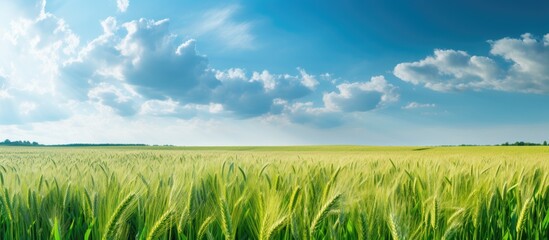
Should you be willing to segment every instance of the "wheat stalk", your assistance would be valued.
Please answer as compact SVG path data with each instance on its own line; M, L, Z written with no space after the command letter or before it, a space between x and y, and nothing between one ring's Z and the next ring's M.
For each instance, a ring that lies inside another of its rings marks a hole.
M335 206L340 198L342 194L336 194L323 205L320 209L316 216L311 223L310 230L310 235L311 237L319 230L320 224L328 215L330 211L332 211Z
M10 198L8 193L8 189L6 188L5 187L3 197L0 197L0 200L2 200L3 205L9 221L11 221L13 220L13 216L10 202Z
M131 206L136 195L134 193L130 193L117 207L113 214L112 214L110 219L107 225L106 231L105 231L102 239L107 240L114 239L116 235L116 231L118 227L120 221Z
M397 224L395 218L393 214L390 214L389 218L388 219L388 223L391 235L393 239L394 240L398 240L400 239L399 234L397 228Z
M283 217L275 222L276 223L273 223L267 232L266 237L267 240L272 238L273 233L274 233L279 230L285 225L288 218L288 216L285 216Z
M439 214L438 213L440 209L439 208L439 203L437 198L435 197L433 200L433 205L431 219L431 225L433 229L437 229L438 217Z
M268 218L264 218L264 220L262 224L262 230L261 230L259 239L264 240L268 240L272 238L274 232L278 231L280 229L285 225L288 218L288 216L285 216L276 221L267 228L265 225L266 225L266 219Z
M232 226L232 221L231 216L229 212L227 203L225 199L221 198L219 201L219 207L221 216L221 220L222 230L225 236L225 240L231 240L233 239Z
M531 198L527 199L523 205L523 206L517 221L516 230L517 234L521 232L524 227L524 226L528 212L527 212L531 204Z
M209 226L214 220L214 216L210 216L204 220L200 227L197 235L197 239L199 240L203 239L207 230L207 229Z
M360 223L360 230L361 230L359 234L359 239L365 240L366 238L367 240L368 229L367 224L366 215L362 213L359 217Z
M149 240L157 239L159 238L171 227L173 223L173 219L175 215L175 211L172 209L168 209L153 226L146 239Z
M297 186L292 193L291 197L290 198L289 207L289 211L292 212L293 212L294 209L301 190L301 187Z
M191 216L191 214L193 211L193 206L194 190L195 188L193 183L192 182L189 191L189 193L187 197L187 205L180 217L177 226L179 232L182 232L185 222L188 221Z

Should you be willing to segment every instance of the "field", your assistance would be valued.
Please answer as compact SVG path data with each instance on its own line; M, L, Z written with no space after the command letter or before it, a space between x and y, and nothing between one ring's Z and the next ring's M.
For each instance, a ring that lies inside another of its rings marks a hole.
M549 147L447 147L425 148L401 147L341 147L280 147L186 148L164 147L88 147L84 148L0 147L0 239L549 239Z

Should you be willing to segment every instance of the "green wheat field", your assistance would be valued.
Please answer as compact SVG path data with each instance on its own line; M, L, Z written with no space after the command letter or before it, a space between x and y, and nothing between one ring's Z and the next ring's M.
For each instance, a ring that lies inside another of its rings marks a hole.
M327 146L323 147L218 147L214 148L156 147L4 147L0 148L0 239L549 239L549 147L377 147Z

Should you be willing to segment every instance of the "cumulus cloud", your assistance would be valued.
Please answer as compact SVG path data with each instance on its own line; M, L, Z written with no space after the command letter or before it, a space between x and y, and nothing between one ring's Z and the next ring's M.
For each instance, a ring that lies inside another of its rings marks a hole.
M146 99L165 99L170 98L178 101L196 103L209 103L212 89L220 83L209 69L207 58L196 52L194 40L183 41L178 43L177 37L170 32L168 26L169 20L152 21L144 19L118 24L115 18L110 17L102 22L104 33L92 41L79 52L78 57L66 62L62 70L62 77L66 83L70 84L70 88L80 90L75 93L80 96L89 96L88 91L104 83L115 85L125 84L124 89L137 92L133 96L142 96ZM102 101L103 103L113 105L117 101Z
M277 112L273 105L276 98L291 101L312 94L318 83L315 76L300 68L297 75L283 74L273 74L266 70L254 72L249 76L243 68L231 68L224 71L212 69L209 65L207 58L196 51L196 43L193 39L184 41L169 31L169 19L157 21L144 19L119 24L115 18L110 17L102 21L103 34L87 44L77 55L66 62L61 70L61 78L81 101L89 100L109 107L122 115L131 115L137 113L157 113L138 106L149 100L162 101L169 99L180 105L201 105L218 104L223 111L229 112L239 118L249 118ZM184 111L179 106L173 111Z
M301 98L313 93L308 87L303 84L302 75L276 74L272 74L266 70L259 72L253 72L250 78L243 69L230 69L226 71L217 71L216 76L222 81L221 85L213 90L213 101L223 105L224 109L235 113L241 117L251 117L278 112L275 103L278 100L290 101ZM309 74L309 77L313 78L315 77Z
M266 70L265 70L260 73L258 72L254 72L251 79L253 81L259 81L263 83L264 88L268 91L275 89L276 85L276 82L275 77Z
M536 39L530 34L523 34L520 39L506 38L490 42L492 48L490 52L496 56L502 57L513 65L508 69L501 88L506 91L515 91L537 93L549 93L549 34L547 34L541 39Z
M214 102L222 104L226 110L231 111L242 117L252 117L262 115L268 113L272 104L272 98L265 93L262 83L236 80L234 81L229 81L222 83L224 84L213 91Z
M231 118L238 119L260 117L266 118L273 117L300 124L310 124L321 127L337 126L342 123L341 113L368 111L398 99L395 88L382 77L375 77L366 82L345 83L336 86L332 74L315 75L299 67L292 73L273 73L268 70L246 72L244 68L215 69L210 66L208 58L197 51L195 39L185 39L171 31L168 19L156 20L144 19L122 22L113 17L109 17L100 22L103 31L100 35L82 45L79 38L65 21L47 12L44 0L33 18L18 18L10 22L9 28L1 28L0 85L0 124L17 124L29 122L52 121L81 114L113 114L126 118L154 117L193 118ZM209 30L228 25L234 25L232 17L237 9L235 7L207 13L212 16ZM118 1L121 12L127 8L129 1ZM249 44L248 40L238 40L239 44ZM236 30L233 35L245 34Z
M320 128L331 128L339 126L343 124L343 119L341 113L328 109L324 107L315 107L313 102L298 102L293 104L285 106L284 113L289 121L300 124L311 125Z
M172 99L167 99L165 100L148 100L141 104L138 115L142 117L152 116L159 117L169 117L179 119L190 119L198 117L202 117L206 119L210 119L214 115L222 113L224 109L221 104L216 104L212 103L208 104L185 104L183 105L179 102Z
M105 106L108 106L112 109L118 114L122 116L129 116L133 115L137 112L139 107L137 102L140 96L136 93L133 90L130 86L124 85L116 86L111 84L105 83L101 83L95 87L91 89L88 93L88 98L92 101L97 102Z
M217 86L219 82L211 72L207 71L208 67L208 59L204 56L200 55L196 52L194 40L188 40L175 47L175 40L172 34L167 29L168 20L154 21L142 19L124 24L127 34L122 41L117 47L123 56L132 60L127 62L124 71L126 81L136 86L145 94L153 98L159 98L165 95L177 98L184 101L195 101L206 102L210 99L199 99L205 92Z
M56 92L56 86L60 83L56 77L58 73L58 62L66 59L75 52L79 44L79 38L71 30L65 21L45 11L45 1L41 1L36 7L19 11L15 5L7 8L18 12L20 16L10 19L6 19L0 27L0 77L0 124L30 123L40 121L52 121L60 119L67 115L66 104L68 100Z
M317 85L318 85L318 81L315 78L315 77L307 73L304 69L300 68L298 68L299 71L301 75L301 83L308 88L312 90L314 90Z
M129 0L117 0L117 7L120 12L126 12L129 6Z
M344 83L337 86L339 92L332 92L324 94L323 98L326 108L334 111L355 112L362 112L374 109L384 104L398 100L398 96L395 92L395 87L388 83L383 76L375 76L368 82L364 82Z
M2 37L0 47L2 54L0 61L0 67L11 88L34 90L42 92L48 91L52 93L53 87L56 83L55 75L57 74L57 62L68 57L75 52L79 42L79 38L70 29L64 20L47 13L42 12L34 18L20 18L11 21L8 28L1 32Z
M449 50L435 50L434 55L416 62L398 64L394 69L394 73L398 78L416 85L423 85L428 88L438 91L452 91L456 90L481 89L492 86L497 80L500 70L497 64L490 58L478 56L472 56L463 51Z
M369 111L398 100L398 95L395 87L387 82L383 76L372 77L370 81L347 83L337 85L337 91L322 94L322 100L319 105L311 101L307 102L298 101L304 97L315 94L314 89L319 83L314 75L308 74L304 69L298 68L298 75L282 74L272 74L268 71L253 72L250 78L243 69L231 69L224 71L217 71L215 76L223 82L214 91L214 102L219 102L225 110L235 113L241 117L248 117L281 115L291 122L303 124L309 124L319 127L333 127L342 124L341 112L362 112ZM332 82L328 78L326 82ZM323 74L324 78L329 77Z
M231 68L225 71L221 71L217 70L216 73L216 78L222 81L238 79L242 80L246 80L247 78L246 74L244 69L238 68ZM253 76L252 80L257 80L255 77L256 73L254 71L254 77Z
M549 93L549 34L540 39L536 39L530 34L523 34L520 39L506 38L494 41L488 41L491 45L490 53L495 57L500 57L512 65L508 67L490 57L470 55L466 51L446 50L435 50L433 55L419 61L398 64L394 69L394 75L403 80L416 85L422 85L435 91L482 90L486 89L512 92L535 93Z
M143 103L140 108L140 114L145 115L152 115L159 116L175 114L178 112L177 109L179 107L179 103L170 99L162 101L163 100L149 100Z
M396 92L396 87L386 81L383 76L376 76L367 81L361 82L343 83L336 86L338 91L323 93L322 104L316 104L313 102L299 102L301 101L290 102L280 99L275 99L273 109L279 109L281 115L290 121L295 123L312 125L321 128L331 128L339 126L345 123L345 119L348 113L357 113L371 111L398 100L399 96Z
M431 108L436 107L436 104L430 103L423 103L413 102L409 102L408 104L402 107L402 109L410 109L427 108Z

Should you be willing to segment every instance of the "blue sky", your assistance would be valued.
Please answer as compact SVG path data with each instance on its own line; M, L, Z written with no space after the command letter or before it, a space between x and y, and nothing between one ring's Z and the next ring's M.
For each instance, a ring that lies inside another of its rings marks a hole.
M494 144L510 141L549 141L549 30L549 3L538 1L415 1L250 1L195 1L173 0L145 1L123 0L46 0L42 1L4 1L0 6L0 138L32 140L48 144L76 142L101 143L105 142L189 145L267 145L344 144L388 145Z

